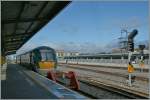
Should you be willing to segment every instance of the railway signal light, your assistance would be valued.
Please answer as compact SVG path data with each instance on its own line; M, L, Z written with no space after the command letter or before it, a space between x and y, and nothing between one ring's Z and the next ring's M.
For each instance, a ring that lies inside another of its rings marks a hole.
M143 51L145 47L145 45L139 45L140 53L142 57L143 55Z
M128 51L129 51L133 52L134 50L134 44L133 40L129 39L128 42Z
M134 29L128 36L128 39L132 39L138 34L138 30Z
M146 45L139 45L139 49L142 50L144 50L145 46Z
M128 51L129 51L133 52L134 50L134 37L138 34L138 30L134 29L128 36Z

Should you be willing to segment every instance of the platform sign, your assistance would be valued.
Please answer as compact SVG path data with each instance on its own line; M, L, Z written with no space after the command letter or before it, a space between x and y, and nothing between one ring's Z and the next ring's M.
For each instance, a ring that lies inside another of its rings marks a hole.
M130 73L134 72L134 66L133 65L129 63L128 68L128 72Z

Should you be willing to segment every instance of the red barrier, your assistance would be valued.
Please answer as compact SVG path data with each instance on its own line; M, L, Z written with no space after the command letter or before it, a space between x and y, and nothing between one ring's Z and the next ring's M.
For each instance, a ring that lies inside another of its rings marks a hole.
M77 79L76 73L72 71L67 72L69 73L64 73L65 77L71 80L70 81L69 87L76 90L79 90L80 86L79 88L79 83ZM57 73L55 73L51 71L50 70L47 74L47 78L56 82L58 81L56 80L58 76L59 77L63 75L64 74L60 73L55 72Z
M70 79L70 88L74 89L79 90L80 86L79 88L79 83L77 79L76 73L72 71L69 71L68 74L67 72L65 76Z
M51 72L53 71L48 71L47 76L47 78L56 82L56 77L55 73Z

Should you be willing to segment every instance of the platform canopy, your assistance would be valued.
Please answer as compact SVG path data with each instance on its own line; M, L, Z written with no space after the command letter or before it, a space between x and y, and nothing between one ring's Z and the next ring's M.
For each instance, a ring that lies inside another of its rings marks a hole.
M1 45L2 55L7 55L16 53L17 50L24 44L34 35L45 25L50 21L65 7L71 2L67 1L14 1L1 1Z

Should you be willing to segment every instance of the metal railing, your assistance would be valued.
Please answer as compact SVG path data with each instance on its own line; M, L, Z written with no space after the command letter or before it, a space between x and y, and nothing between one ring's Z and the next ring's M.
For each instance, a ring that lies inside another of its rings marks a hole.
M128 59L58 59L58 61L65 62L72 62L76 63L81 62L94 63L109 63L122 64L127 64L128 63ZM133 63L139 64L140 63L140 59L135 59ZM149 64L149 59L145 59L144 62L145 64Z

